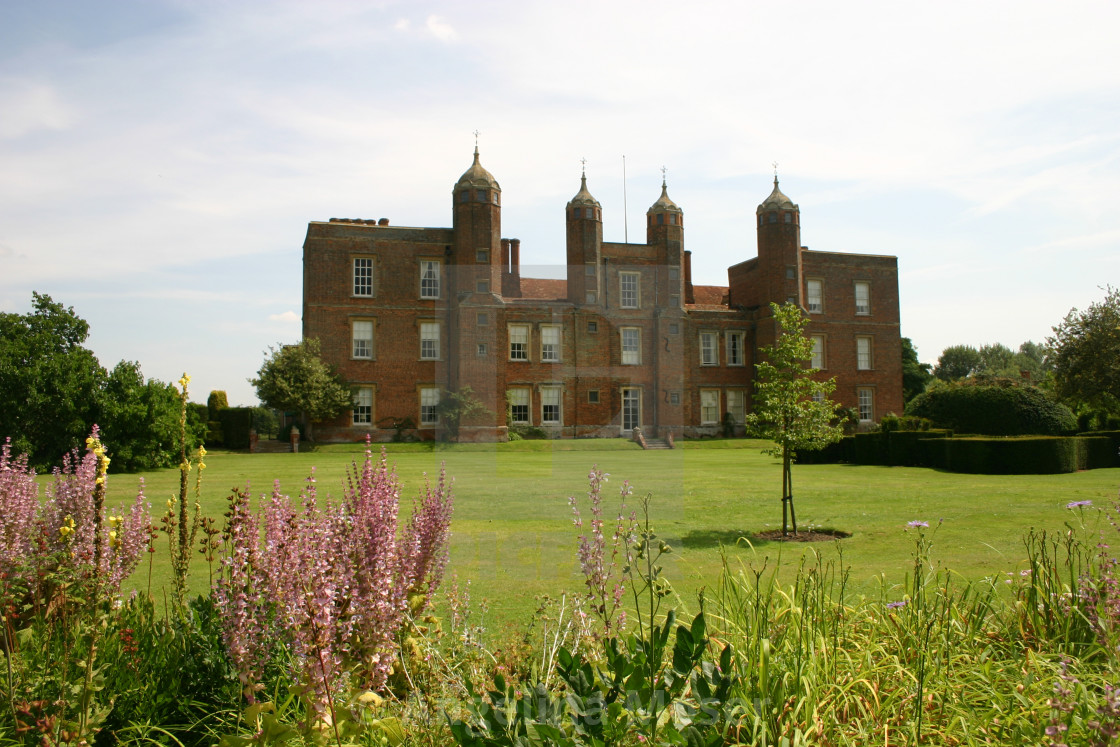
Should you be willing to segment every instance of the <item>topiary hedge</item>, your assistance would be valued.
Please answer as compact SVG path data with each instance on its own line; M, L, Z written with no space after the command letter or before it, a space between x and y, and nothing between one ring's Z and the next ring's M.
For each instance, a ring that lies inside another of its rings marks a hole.
M991 384L963 383L937 387L915 397L906 407L906 415L930 419L936 427L949 428L960 433L1009 436L1018 435L1061 435L1075 433L1077 423L1073 413L1066 407L1054 401L1036 387L1004 383Z

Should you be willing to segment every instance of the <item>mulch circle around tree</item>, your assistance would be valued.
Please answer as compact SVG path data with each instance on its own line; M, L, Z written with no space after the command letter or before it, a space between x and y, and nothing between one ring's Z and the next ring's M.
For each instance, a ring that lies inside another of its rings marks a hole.
M827 529L801 530L796 533L791 532L785 536L780 529L754 533L753 538L769 541L782 542L821 542L852 537L851 533L839 530Z

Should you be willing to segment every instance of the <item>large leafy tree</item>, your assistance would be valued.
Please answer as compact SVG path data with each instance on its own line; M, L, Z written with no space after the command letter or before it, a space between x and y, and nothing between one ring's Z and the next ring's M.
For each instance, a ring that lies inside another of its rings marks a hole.
M910 338L904 337L902 341L902 362L904 403L908 402L918 395L925 391L926 387L933 378L932 368L930 364L920 362L917 351Z
M351 407L353 402L352 390L333 369L320 357L320 342L310 337L294 345L283 345L271 348L256 378L248 380L256 387L258 398L267 406L278 410L301 413L304 420L306 438L313 440L312 423L334 418Z
M1103 301L1093 303L1085 310L1072 309L1062 322L1053 329L1054 334L1046 340L1052 351L1048 359L1052 362L1056 393L1063 399L1076 404L1113 411L1120 411L1120 289L1109 286Z
M139 364L121 361L110 373L102 367L93 352L84 347L90 326L73 311L43 294L33 293L32 310L29 314L0 313L0 438L11 437L14 451L28 454L30 463L40 468L56 464L62 455L83 444L93 425L98 424L112 460L110 468L115 471L149 468L173 464L177 458L180 402L173 388L157 380L143 380ZM188 446L193 446L194 431L188 428Z
M982 366L982 358L980 352L974 347L966 345L954 345L944 349L933 372L935 377L943 381L953 381L970 376L980 371Z
M810 366L813 343L803 332L807 322L800 308L793 304L778 305L771 303L771 310L779 333L774 344L760 349L761 361L756 364L756 378L752 412L747 419L753 433L774 442L775 446L765 452L782 458L782 532L787 535L791 523L795 534L798 528L794 509L791 466L797 451L818 449L839 440L843 434L841 425L833 423L836 404L828 399L835 387L835 379L819 380L815 377L819 370Z

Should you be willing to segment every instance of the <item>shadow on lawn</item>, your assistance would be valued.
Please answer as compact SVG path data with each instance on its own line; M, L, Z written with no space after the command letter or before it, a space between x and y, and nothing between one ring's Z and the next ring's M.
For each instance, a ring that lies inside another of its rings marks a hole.
M682 536L679 541L683 547L691 549L706 549L719 546L730 547L756 548L766 545L787 542L824 542L850 538L851 533L830 528L811 527L783 538L780 530L776 529L759 532L747 532L739 530L694 530Z
M730 547L737 546L748 548L747 540L755 547L768 544L772 544L772 540L756 538L755 533L743 530L727 529L701 529L690 531L680 537L680 543L682 547L690 549L707 549L719 546Z

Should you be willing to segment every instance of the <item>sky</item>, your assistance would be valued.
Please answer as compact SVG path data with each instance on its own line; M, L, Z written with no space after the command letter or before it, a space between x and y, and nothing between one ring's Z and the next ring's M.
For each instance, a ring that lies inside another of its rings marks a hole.
M189 372L195 401L220 388L234 405L257 402L250 383L270 347L300 339L302 245L310 220L388 217L395 226L450 226L452 185L470 165L477 132L482 163L502 184L502 236L521 239L523 274L553 275L564 260L564 205L577 191L585 158L589 189L602 204L605 241L644 240L644 211L658 198L664 166L670 196L683 210L696 284L727 285L726 267L755 256L754 210L771 191L775 162L784 192L801 206L802 243L815 250L894 255L899 261L902 331L929 363L948 345L1042 341L1072 308L1085 308L1120 278L1120 2L956 2L668 2L657 0L392 2L187 0L0 0L0 311L28 313L33 291L48 294L91 323L88 345L108 369L121 359L139 361L146 375L170 382Z

